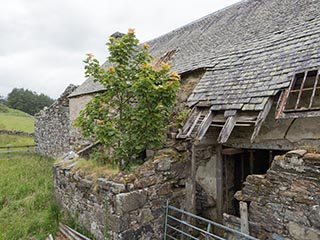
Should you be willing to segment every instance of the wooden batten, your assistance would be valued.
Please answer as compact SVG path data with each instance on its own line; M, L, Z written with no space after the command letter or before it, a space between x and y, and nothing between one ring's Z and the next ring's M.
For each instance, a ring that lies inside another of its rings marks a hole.
M201 141L205 135L211 124L213 120L214 116L214 115L213 111L209 110L209 111L203 120L201 124L198 129L197 133L196 134L196 141Z
M269 98L264 108L259 114L256 121L254 131L251 137L251 142L255 142L254 141L256 137L259 133L262 125L266 118L272 106L273 100L270 98Z
M231 134L233 129L235 126L237 119L237 115L235 111L235 114L231 116L228 117L219 135L218 139L218 143L226 143Z

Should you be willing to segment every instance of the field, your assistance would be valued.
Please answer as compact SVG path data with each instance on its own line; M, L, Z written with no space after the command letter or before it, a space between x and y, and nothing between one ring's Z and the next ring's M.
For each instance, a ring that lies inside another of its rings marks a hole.
M59 215L59 210L54 201L53 191L52 170L53 160L39 156L39 155L23 153L18 154L16 153L8 155L0 151L0 240L33 239L44 239L50 234L55 234L57 229L57 223ZM34 132L34 120L32 116L17 110L12 109L0 104L0 130L17 130L27 132ZM35 142L32 137L0 134L0 147L11 146L20 146L31 145Z
M30 132L30 133L34 131L34 118L28 114L14 109L9 108L1 104L0 105L0 129L3 130L17 130L26 132Z
M27 132L32 133L34 130L34 118L27 114L18 110L12 109L0 104L0 130L14 130ZM0 137L0 147L11 146L16 146L33 145L34 141L32 137L1 134Z
M55 235L57 228L57 224L59 213L59 208L54 204L52 173L52 168L53 160L36 155L19 155L15 154L8 158L4 155L0 156L0 240L21 239L45 239L50 233Z

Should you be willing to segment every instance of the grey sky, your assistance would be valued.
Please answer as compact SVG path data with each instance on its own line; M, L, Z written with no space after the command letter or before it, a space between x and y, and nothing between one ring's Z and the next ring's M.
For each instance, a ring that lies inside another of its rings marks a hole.
M105 44L108 36L117 31L126 32L128 28L134 28L138 37L142 42L159 36L199 18L239 1L240 0L164 0L158 1L134 0L0 0L1 7L0 22L0 96L6 96L14 87L25 88L57 98L70 83L80 85L84 80L84 65L82 61L87 53L93 53L102 63L107 55Z

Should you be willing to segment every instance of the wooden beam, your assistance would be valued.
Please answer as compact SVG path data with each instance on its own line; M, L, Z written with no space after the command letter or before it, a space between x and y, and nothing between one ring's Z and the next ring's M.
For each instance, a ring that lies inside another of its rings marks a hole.
M308 73L308 71L305 71L304 77L301 85L300 88L298 95L297 101L295 105L295 108L293 109L298 109L298 108L302 94L303 89L305 84Z
M193 124L195 119L198 115L199 113L199 109L196 107L194 107L189 114L188 118L182 129L182 130L177 136L177 138L185 138L187 133L188 133L188 131Z
M288 112L284 113L284 111L279 117L279 119L287 119L298 118L315 117L320 117L320 112L319 110L315 111L309 110L311 111L301 112Z
M248 214L248 210L247 203L245 202L240 201L240 212L241 228L241 232L247 234L249 234L249 227Z
M243 153L244 151L243 149L231 148L226 148L222 150L222 154L225 155L234 155Z
M317 85L319 80L319 76L320 76L319 70L318 69L316 76L314 85L312 94L309 105L309 108L311 108L313 103L314 98L316 91Z
M269 98L264 108L259 114L257 118L255 126L254 131L251 137L251 143L253 143L256 137L260 131L261 127L267 116L272 106L273 100L270 98Z
M218 223L222 223L223 221L223 163L222 146L221 144L217 144L216 147L216 194L217 214L217 219Z
M218 143L226 143L231 134L234 127L236 123L236 115L232 115L234 116L229 116L226 121L219 135L218 139Z
M196 135L196 141L201 141L205 135L210 126L213 120L214 116L214 115L213 111L209 110L208 114L207 114L199 127L197 132Z
M190 174L187 180L186 189L186 199L185 204L186 202L185 209L188 211L192 213L195 213L196 209L196 163L195 150L195 146L196 145L192 144L191 149L191 169Z

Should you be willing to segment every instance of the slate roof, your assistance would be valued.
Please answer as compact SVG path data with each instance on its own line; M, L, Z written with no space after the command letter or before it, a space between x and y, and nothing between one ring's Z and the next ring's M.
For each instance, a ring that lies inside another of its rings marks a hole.
M297 72L312 68L320 67L320 0L247 0L238 3L200 19L153 40L149 41L151 54L158 58L173 49L177 50L171 62L174 70L180 73L188 72L200 68L207 68L207 71L188 99L188 104L192 105L200 102L212 105L214 110L234 109L251 110L261 110L269 97L274 96L279 90L288 86L292 75ZM100 85L89 79L74 92L70 96L85 94L102 90Z

